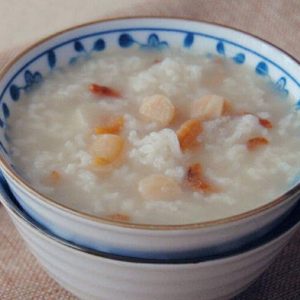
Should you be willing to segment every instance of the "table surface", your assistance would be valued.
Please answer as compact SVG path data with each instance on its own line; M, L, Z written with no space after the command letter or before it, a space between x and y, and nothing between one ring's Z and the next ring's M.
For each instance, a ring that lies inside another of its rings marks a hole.
M84 0L49 0L45 1L33 0L0 0L0 70L7 61L24 47L34 41L64 28L97 19L109 17L146 15L186 17L228 25L252 33L284 49L295 57L300 59L300 0L171 0ZM26 248L13 226L2 205L0 208L0 300L59 299L76 299L59 286L46 274ZM270 268L245 292L234 300L300 300L300 231L294 237L292 242L288 245Z

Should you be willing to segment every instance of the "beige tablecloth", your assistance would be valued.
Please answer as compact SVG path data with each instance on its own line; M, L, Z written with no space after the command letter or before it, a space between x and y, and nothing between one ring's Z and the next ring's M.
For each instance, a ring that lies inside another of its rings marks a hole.
M143 15L188 17L200 20L211 21L231 26L252 33L281 47L300 60L300 0L177 0L63 0L50 0L46 1L32 0L0 0L0 68L27 44L45 35L66 27L104 17ZM76 299L59 286L43 271L34 258L28 251L18 235L4 210L3 206L0 206L0 300L55 299ZM256 283L235 300L300 300L300 231L276 261Z

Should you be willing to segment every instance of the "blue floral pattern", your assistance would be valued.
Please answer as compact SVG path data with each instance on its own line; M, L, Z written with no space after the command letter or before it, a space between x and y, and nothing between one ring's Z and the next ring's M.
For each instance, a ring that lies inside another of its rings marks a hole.
M257 65L255 70L257 74L263 76L268 75L269 70L267 69L269 69L267 64L266 63L262 61L263 62L259 62Z
M13 83L10 87L10 94L13 101L18 101L20 97L20 91L23 90L28 91L32 89L32 87L40 83L41 83L42 79L43 79L41 73L37 71L33 73L31 71L27 70L24 73L24 78L25 84L22 86L18 86L14 84Z
M77 52L86 52L86 51L83 45L80 41L75 41L73 47L74 45L74 50Z
M126 34L121 34L119 38L119 43L120 47L125 48L131 47L135 42L131 35L124 33Z
M245 62L246 58L245 54L241 53L236 54L232 59L236 62L235 63L239 64L243 64Z
M280 77L282 78L279 78L275 84L275 88L282 94L284 95L288 95L289 93L288 89L286 87L287 83L287 79L284 77Z
M86 50L86 49L82 42L78 40L75 41L73 45L74 50L77 54L77 56L74 56L69 59L69 64L74 64L77 62L78 58L83 56L85 57L89 57L91 53L95 51L98 52L102 51L106 48L106 44L105 41L101 38L100 38L95 41L94 41L92 49L88 50Z
M170 46L167 41L162 41L157 33L150 33L146 43L143 43L133 38L132 34L126 33L122 33L118 39L119 46L122 48L127 48L131 47L135 44L141 48L139 49L158 50L162 50ZM95 40L91 49L87 50L82 40L79 38L73 41L73 46L74 52L78 54L70 58L68 63L72 64L76 63L79 57L83 56L88 57L91 53L95 51L99 52L105 50L106 46L106 42L102 37ZM18 86L15 84L10 85L10 90L11 100L18 101L20 97L20 91L22 90L29 91L33 86L42 81L42 76L40 72L36 72L32 73L29 69L24 72L25 86ZM57 63L57 57L54 48L47 51L47 60L49 68L52 69L56 67ZM257 75L264 76L268 75L269 71L267 63L261 60L256 66L255 71ZM276 89L284 94L288 94L288 89L286 88L287 82L286 77L280 77L275 84ZM190 48L193 46L195 39L195 34L191 32L187 32L183 40L183 47ZM218 40L216 44L216 51L218 55L226 56L226 42L223 40ZM246 60L246 54L239 52L231 58L236 64L243 64ZM8 116L7 110L2 108L3 112L6 111L6 116ZM3 122L0 118L0 128ZM299 105L297 104L296 108L299 109Z
M224 42L220 41L216 44L216 49L217 53L222 54L220 55L225 55L225 49Z
M245 54L243 53L237 53L236 55L232 57L232 59L235 63L239 64L243 64L245 62L246 58ZM218 41L216 45L216 52L221 55L224 56L226 55L225 46L225 45L223 41Z
M194 34L192 33L187 33L186 38L185 36L183 44L185 48L189 48L193 45L194 41Z
M47 55L48 63L48 64L51 69L55 67L56 63L56 56L54 50L49 50Z
M10 112L6 103L2 103L2 108L3 114L6 120L10 115Z
M147 40L147 43L144 43L144 44L133 39L132 35L125 33L126 34L121 34L119 38L119 43L120 47L125 48L131 47L134 43L135 44L139 45L141 49L156 50L162 50L168 47L169 46L167 42L165 41L160 41L158 35L154 33L150 34Z

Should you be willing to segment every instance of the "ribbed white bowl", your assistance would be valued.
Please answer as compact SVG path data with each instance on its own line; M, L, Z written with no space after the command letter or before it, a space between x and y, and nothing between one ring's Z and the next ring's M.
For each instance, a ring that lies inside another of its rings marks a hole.
M297 208L298 220L293 221L292 225L286 225L287 221L277 229L274 237L262 241L256 246L230 256L192 263L168 264L130 261L125 258L121 259L105 257L99 253L89 253L79 249L65 241L51 235L48 231L41 228L20 209L16 205L10 194L4 194L3 202L18 230L32 252L50 275L65 288L81 299L122 300L205 300L228 299L245 289L265 270L299 227L299 207Z

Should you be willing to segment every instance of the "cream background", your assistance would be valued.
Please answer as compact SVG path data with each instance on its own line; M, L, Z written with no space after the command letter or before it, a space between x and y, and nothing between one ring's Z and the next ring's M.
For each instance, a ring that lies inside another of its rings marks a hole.
M0 49L9 49L35 40L60 30L64 28L90 21L112 13L116 10L121 10L129 6L144 2L143 0L39 0L0 0Z
M108 17L147 15L188 17L201 20L215 22L238 28L256 35L275 44L300 59L300 0L0 0L0 51L10 49L15 50L16 46L20 47L31 42L62 29L78 24Z

